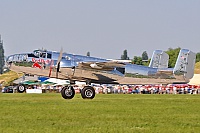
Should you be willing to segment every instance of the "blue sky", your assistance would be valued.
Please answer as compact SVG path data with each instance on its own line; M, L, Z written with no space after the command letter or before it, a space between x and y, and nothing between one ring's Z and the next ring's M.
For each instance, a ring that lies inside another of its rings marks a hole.
M165 50L169 48L176 48L178 47L190 49L195 52L200 52L200 0L12 0L0 0L0 33L4 42L4 46L5 54L8 55L16 53L29 52L33 51L33 49L44 48L49 50L60 51L61 46L65 52L85 55L89 51L91 55L104 58L120 58L122 53L126 48L128 51L128 55L131 59L134 56L141 56L143 51L147 51L150 58L154 49Z

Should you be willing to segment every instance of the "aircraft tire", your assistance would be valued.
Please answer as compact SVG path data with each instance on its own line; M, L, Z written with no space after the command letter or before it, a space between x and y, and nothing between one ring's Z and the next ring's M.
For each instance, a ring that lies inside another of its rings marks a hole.
M65 86L67 87L63 87L61 91L61 94L64 99L72 99L73 98L75 94L75 90L74 90L73 86Z
M24 85L20 85L17 87L17 91L20 93L23 93L26 89Z
M85 86L81 91L81 95L83 99L93 99L95 96L95 91L93 87L89 86Z

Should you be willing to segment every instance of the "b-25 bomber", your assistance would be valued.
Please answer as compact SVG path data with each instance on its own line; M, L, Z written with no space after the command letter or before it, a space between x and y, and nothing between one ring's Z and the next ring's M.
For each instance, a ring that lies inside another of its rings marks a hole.
M90 85L91 83L108 84L150 84L161 83L161 81L169 83L182 82L184 83L189 81L193 77L194 73L194 69L196 54L191 51L187 49L181 49L178 56L175 67L173 68L168 68L168 62L169 58L168 54L163 51L159 50L154 50L149 66L145 66L133 64L125 62L118 60L105 59L94 57L65 53L61 48L60 52L55 51L39 50L39 49L29 53L14 54L9 56L6 61L9 69L17 72L21 72L34 75L50 77L51 78L66 79L70 80L70 85L63 87L61 91L61 94L64 99L71 99L75 96L75 91L73 85L76 81L82 81L86 82L86 86L81 90L81 94L82 98L87 99L93 99L95 96L95 92L94 88ZM20 85L18 88L19 92L25 92L25 87ZM137 79L142 76L143 77L140 82ZM126 82L130 80L132 82ZM129 77L125 76L129 75Z

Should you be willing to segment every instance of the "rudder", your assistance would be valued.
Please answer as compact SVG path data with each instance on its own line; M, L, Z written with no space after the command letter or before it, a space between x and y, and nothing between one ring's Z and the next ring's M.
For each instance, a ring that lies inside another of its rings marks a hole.
M194 70L196 57L196 54L191 51L187 49L181 49L178 56L173 72L174 76L177 78L182 78L180 79L188 80L192 78L194 74Z
M149 67L158 68L168 68L169 55L163 51L161 50L155 50L153 53L149 66Z

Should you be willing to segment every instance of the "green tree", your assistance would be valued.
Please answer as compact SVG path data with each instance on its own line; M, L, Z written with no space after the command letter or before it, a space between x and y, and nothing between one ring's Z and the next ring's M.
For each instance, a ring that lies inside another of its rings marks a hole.
M196 62L199 62L200 60L200 53L198 53L200 52L196 53Z
M150 59L148 59L148 55L146 51L145 50L142 54L142 57L138 56L134 56L133 60L132 58L132 63L134 64L141 65L148 66L150 62Z
M121 55L121 59L124 60L129 60L128 53L127 55L127 50L124 50L123 53L123 55Z
M143 59L143 65L145 66L149 66L150 60L150 59L144 61Z
M0 74L4 73L3 72L3 68L5 64L4 57L4 53L3 44L3 40L2 42L0 37Z
M146 51L145 50L142 54L142 60L148 60L148 55Z
M89 56L90 58L90 51L89 53L88 51L86 56Z
M179 47L174 49L170 48L165 52L169 55L170 59L169 57L168 67L173 68L175 65L179 52L181 48Z
M142 65L143 65L142 57L136 56L134 56L133 61L132 59L133 64Z

